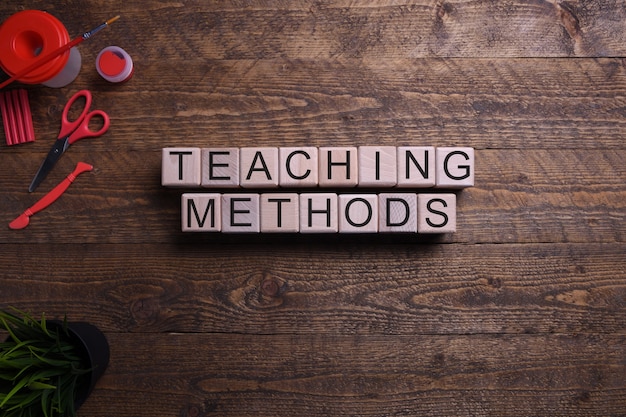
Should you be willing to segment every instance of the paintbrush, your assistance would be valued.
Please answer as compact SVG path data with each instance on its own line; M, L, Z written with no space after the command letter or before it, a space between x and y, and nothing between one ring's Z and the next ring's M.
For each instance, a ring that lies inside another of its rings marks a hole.
M110 19L93 29L76 38L39 59L19 72L0 84L0 90L14 81L25 76L60 55L69 50L73 47L88 39L120 18L119 15Z

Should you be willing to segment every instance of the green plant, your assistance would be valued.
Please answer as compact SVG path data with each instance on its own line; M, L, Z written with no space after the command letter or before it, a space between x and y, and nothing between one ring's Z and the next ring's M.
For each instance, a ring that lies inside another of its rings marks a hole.
M8 333L7 339L0 343L0 417L28 417L43 416L47 417L66 416L75 416L75 392L81 376L91 371L83 365L77 344L73 342L68 332L66 319L61 323L47 322L44 315L39 321L27 313L14 309L15 314L0 310L0 327Z

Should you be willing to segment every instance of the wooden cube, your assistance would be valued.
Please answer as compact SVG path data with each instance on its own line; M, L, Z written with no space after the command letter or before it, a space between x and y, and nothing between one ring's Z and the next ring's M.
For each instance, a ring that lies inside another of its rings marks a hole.
M358 183L358 151L356 147L320 147L318 152L319 168L319 187L355 187Z
M450 188L459 189L474 186L474 148L439 147L436 151L437 178L436 185L437 188Z
M425 193L417 195L418 205L418 233L430 234L435 233L452 233L456 231L456 194L429 194Z
M397 186L405 188L423 188L434 187L436 184L436 152L435 148L431 146L424 147L402 146L397 148L397 173L398 177Z
M300 233L334 233L338 232L338 199L337 194L331 193L302 193L300 196Z
M210 193L183 193L181 200L181 206L182 232L217 232L221 231L221 195Z
M279 159L280 163L279 176L279 183L281 187L316 187L318 184L318 169L319 165L318 158L318 149L315 147L281 147L279 150Z
M358 149L358 187L394 187L397 183L397 168L396 164L397 156L397 148L393 146L360 146Z
M295 193L265 193L260 196L261 228L261 232L278 233L290 232L295 233L299 232L299 195Z
M260 195L249 193L247 194L222 194L222 231L229 233L255 233L260 232Z
M398 232L411 233L417 233L417 221L418 217L417 204L417 194L413 193L381 193L379 196L379 232L389 232L394 233Z
M202 151L202 181L201 186L209 188L217 188L221 187L230 188L235 188L239 187L239 148L204 148Z
M240 186L244 188L277 188L279 183L279 163L278 148L274 147L267 147L263 148L240 148Z
M201 182L201 148L162 148L162 185L168 187L199 187Z
M338 196L339 206L339 233L376 233L378 230L378 196L375 194L342 194Z

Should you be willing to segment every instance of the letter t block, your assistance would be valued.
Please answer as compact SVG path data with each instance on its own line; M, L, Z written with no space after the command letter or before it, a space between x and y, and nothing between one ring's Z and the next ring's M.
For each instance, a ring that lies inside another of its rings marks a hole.
M162 148L162 185L168 187L199 187L201 182L201 148Z

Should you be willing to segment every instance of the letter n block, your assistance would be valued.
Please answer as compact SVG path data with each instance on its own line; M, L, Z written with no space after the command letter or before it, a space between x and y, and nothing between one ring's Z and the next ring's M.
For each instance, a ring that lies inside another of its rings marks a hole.
M168 187L199 187L201 182L201 148L162 148L162 185Z
M339 233L376 233L378 230L378 196L374 194L341 194L339 197Z
M436 154L435 147L424 147L402 146L397 148L398 187L409 188L423 188L434 187L436 184L436 169L435 158Z
M222 194L222 232L235 233L256 233L260 232L260 194Z
M456 194L425 194L417 194L418 208L418 233L430 234L443 233L454 233L456 230Z
M379 231L383 232L398 233L402 232L407 233L417 233L417 223L418 219L417 206L417 194L413 193L381 193L379 196Z
M217 232L221 231L221 198L220 194L204 193L184 193L181 198L182 228L182 232Z
M441 147L436 150L437 179L436 182L436 188L448 188L459 189L474 186L474 148L463 148Z

